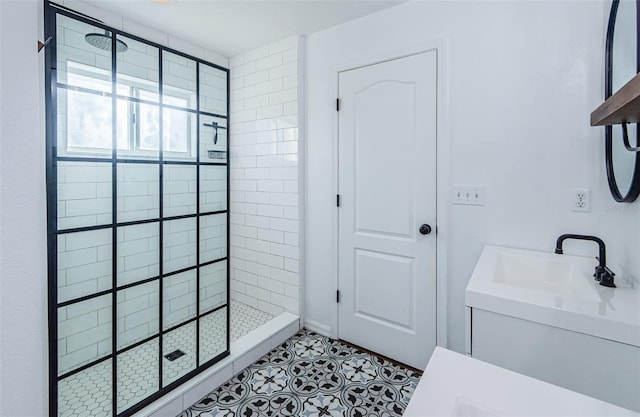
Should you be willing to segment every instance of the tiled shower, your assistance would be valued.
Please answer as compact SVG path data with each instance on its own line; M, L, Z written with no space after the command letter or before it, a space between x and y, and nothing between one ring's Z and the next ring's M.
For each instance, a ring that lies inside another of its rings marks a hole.
M85 16L52 7L47 9L49 29L57 33L47 59L48 79L53 87L47 98L49 233L50 337L58 343L50 345L51 416L109 416L130 415L232 352L232 343L284 311L299 313L298 94L298 41L294 38L256 51L253 69L229 73L225 68L105 26ZM105 46L102 50L86 40L97 33Z

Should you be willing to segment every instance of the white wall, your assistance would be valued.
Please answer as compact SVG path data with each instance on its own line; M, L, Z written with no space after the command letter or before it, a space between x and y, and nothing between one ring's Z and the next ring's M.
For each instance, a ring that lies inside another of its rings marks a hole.
M44 131L41 123L44 109L40 98L43 93L39 71L44 61L36 52L36 40L42 39L41 14L41 3L36 1L0 1L0 321L0 416L42 416L47 414L47 355L46 240Z
M638 205L624 207L614 204L605 187L602 128L589 128L589 114L603 99L603 67L605 23L609 8L602 2L410 2L309 36L307 58L308 129L306 184L306 261L305 318L321 327L333 327L335 278L334 239L336 227L333 152L335 121L336 69L352 62L361 62L371 55L391 57L398 51L435 40L443 40L445 51L444 74L448 83L448 94L441 110L448 115L449 125L440 127L449 136L441 137L441 145L450 147L450 161L439 161L450 169L451 184L483 185L487 191L484 207L448 205L450 220L447 263L448 346L462 352L464 345L464 290L479 254L486 243L551 251L559 234L568 232L600 234L609 245L610 259L631 266L638 241ZM592 211L587 213L570 212L570 187L589 187L592 191ZM590 244L567 243L568 252L596 255L596 250ZM623 219L633 225L622 229ZM605 225L616 226L619 230L613 231Z
M275 315L287 311L300 315L301 210L299 134L303 113L299 110L301 103L299 99L302 73L302 41L296 36L237 56L230 59L231 82L231 133L230 142L231 168L231 295L233 299Z

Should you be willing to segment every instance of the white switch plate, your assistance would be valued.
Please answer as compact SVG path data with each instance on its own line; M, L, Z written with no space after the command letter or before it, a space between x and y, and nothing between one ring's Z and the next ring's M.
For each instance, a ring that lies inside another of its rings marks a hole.
M571 211L578 212L590 212L590 189L586 188L571 188Z
M462 205L469 205L484 206L484 186L476 186L454 185L453 188L453 204Z

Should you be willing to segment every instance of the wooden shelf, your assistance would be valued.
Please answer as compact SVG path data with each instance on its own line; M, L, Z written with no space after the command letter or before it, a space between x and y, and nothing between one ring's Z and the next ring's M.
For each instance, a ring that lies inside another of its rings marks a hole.
M591 126L602 126L618 124L623 122L636 123L640 123L640 72L625 85L591 113Z

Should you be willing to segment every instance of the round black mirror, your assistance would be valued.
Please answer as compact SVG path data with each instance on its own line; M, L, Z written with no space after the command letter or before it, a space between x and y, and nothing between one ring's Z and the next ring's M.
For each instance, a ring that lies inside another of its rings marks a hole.
M605 99L607 99L640 71L640 47L638 25L640 18L639 10L640 0L613 0L609 18L606 41L605 74ZM605 151L607 176L610 190L614 199L619 202L634 202L640 193L640 153L628 151L624 146L622 126L605 126ZM629 139L631 146L638 146L638 136L639 130L637 124L629 124L627 128Z

